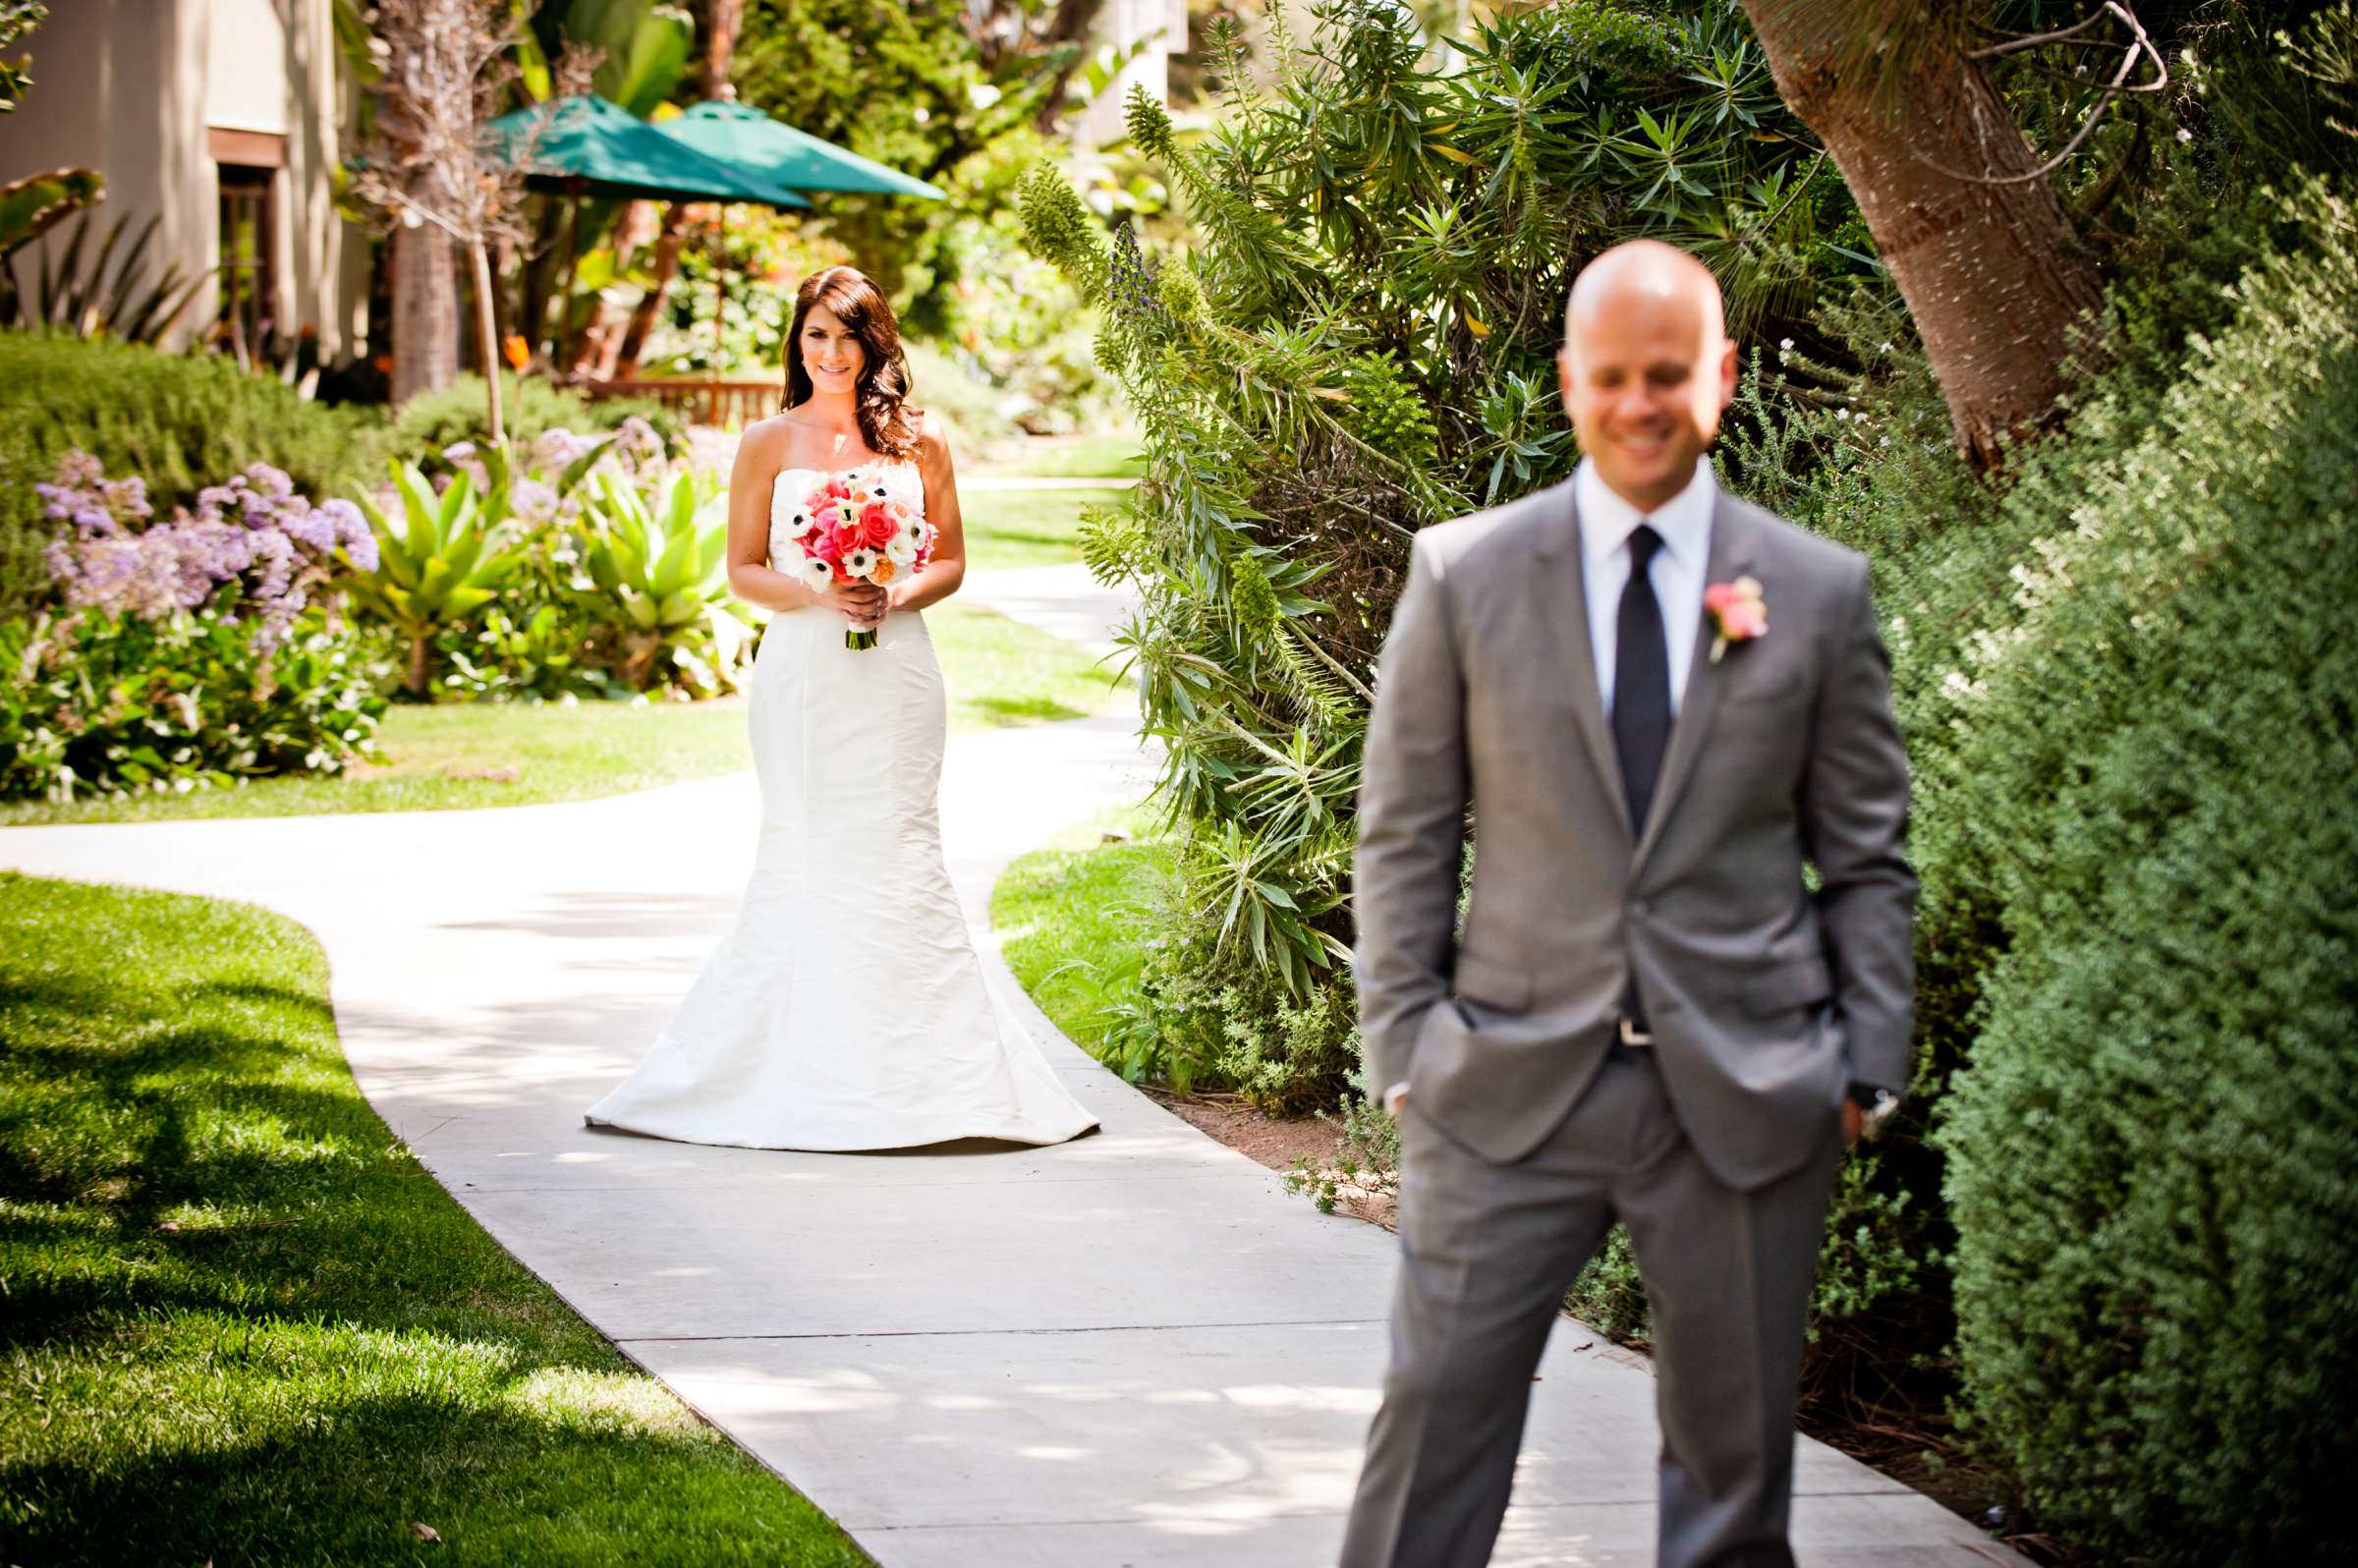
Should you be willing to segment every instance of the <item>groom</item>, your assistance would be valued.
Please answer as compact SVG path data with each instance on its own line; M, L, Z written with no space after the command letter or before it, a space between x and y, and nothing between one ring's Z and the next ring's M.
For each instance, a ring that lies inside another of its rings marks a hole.
M1736 360L1710 271L1674 248L1641 241L1600 255L1573 286L1559 366L1563 397L1586 456L1571 481L1420 534L1382 656L1360 803L1357 969L1369 1082L1400 1119L1404 1168L1391 1360L1343 1550L1344 1568L1473 1568L1487 1561L1506 1507L1534 1372L1564 1294L1617 1218L1629 1231L1652 1308L1660 1428L1658 1562L1666 1568L1784 1568L1794 1412L1806 1314L1830 1188L1844 1146L1889 1113L1909 1063L1913 876L1903 856L1908 781L1863 559L1719 492L1703 457L1735 385ZM1453 937L1469 808L1479 826L1463 939Z

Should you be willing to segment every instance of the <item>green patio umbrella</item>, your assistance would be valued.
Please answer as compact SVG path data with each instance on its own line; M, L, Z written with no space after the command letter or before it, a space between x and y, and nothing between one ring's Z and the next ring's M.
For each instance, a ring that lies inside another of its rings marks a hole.
M520 108L489 123L485 142L494 153L530 158L526 186L546 192L656 200L753 201L779 207L807 207L812 203L792 189L744 162L714 158L590 92Z
M571 300L577 266L580 202L585 196L631 199L755 202L777 207L809 207L812 202L786 186L747 167L714 158L642 121L595 93L583 93L518 108L485 127L485 145L496 154L528 160L527 188L570 196L565 301L558 350L560 365L567 359L570 342Z
M730 101L706 101L655 126L659 133L703 155L755 173L796 190L812 192L881 193L942 200L945 194L938 188L781 123L758 109Z
M716 100L700 103L654 126L657 131L698 153L799 190L812 192L875 193L943 200L940 189L782 123L760 110L732 101Z

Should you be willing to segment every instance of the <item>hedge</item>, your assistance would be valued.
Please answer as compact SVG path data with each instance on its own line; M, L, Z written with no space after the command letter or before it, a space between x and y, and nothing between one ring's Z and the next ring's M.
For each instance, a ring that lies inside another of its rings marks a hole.
M53 531L31 486L54 477L59 458L75 447L96 455L109 475L143 476L159 515L194 501L197 490L261 461L288 473L300 492L319 498L350 494L355 483L382 476L384 449L381 412L324 407L216 356L171 356L147 347L45 333L0 332L0 620L23 617L47 590L40 555Z

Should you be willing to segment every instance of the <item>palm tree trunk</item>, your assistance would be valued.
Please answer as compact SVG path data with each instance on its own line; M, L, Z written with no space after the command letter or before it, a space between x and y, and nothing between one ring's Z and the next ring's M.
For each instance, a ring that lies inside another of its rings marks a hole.
M419 392L446 387L457 375L459 318L449 235L437 225L427 223L396 229L393 234L392 400L397 405Z
M1977 468L1996 467L2005 436L2031 431L2053 418L2079 323L2101 303L2100 275L2048 178L2028 178L2040 161L1980 63L1950 43L1921 40L1890 66L1901 78L1893 83L1856 65L1865 8L1814 0L1743 0L1786 104L1821 138L1851 191L1923 340L1946 400L1958 448Z

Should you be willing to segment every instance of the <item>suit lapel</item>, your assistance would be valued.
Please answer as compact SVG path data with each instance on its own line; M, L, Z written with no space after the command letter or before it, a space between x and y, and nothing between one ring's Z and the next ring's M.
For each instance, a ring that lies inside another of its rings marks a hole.
M1706 746L1730 667L1711 662L1710 654L1714 636L1709 612L1698 613L1688 676L1644 833L1635 850L1632 867L1643 863L1672 814ZM1722 495L1715 495L1705 585L1730 582L1755 570L1754 542L1749 524Z
M1603 709L1587 610L1584 552L1580 543L1574 486L1569 479L1560 485L1561 501L1544 518L1539 550L1543 565L1527 578L1537 620L1554 642L1553 667L1567 681L1577 730L1625 837L1634 841L1635 831L1629 819L1616 752Z

